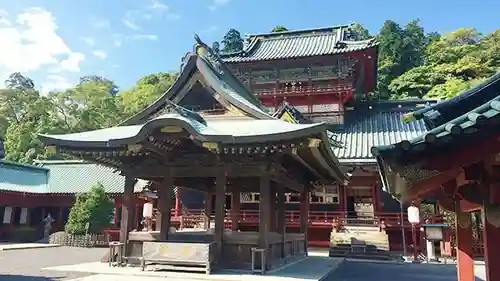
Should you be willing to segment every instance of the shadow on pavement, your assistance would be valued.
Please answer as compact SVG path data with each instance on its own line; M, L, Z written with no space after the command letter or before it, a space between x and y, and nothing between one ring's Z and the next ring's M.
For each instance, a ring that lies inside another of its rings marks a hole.
M16 275L12 275L0 274L0 280L3 281L58 281L63 279L63 277L50 277L36 276Z
M455 264L419 264L403 263L399 264L389 263L352 262L348 261L341 264L338 269L325 279L325 281L334 281L338 280L347 281L382 281L393 280L416 281L457 281L457 272ZM476 281L485 281L485 280L476 276Z

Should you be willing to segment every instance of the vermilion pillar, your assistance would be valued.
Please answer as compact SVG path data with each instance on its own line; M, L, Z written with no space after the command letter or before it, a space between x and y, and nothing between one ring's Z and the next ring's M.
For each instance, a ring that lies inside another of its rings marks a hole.
M459 281L474 281L475 279L473 260L473 242L472 225L471 216L469 213L461 212L460 204L460 200L455 200L456 226L457 254L457 273Z
M484 254L486 271L486 281L495 281L500 280L500 207L486 203L482 209L483 233Z

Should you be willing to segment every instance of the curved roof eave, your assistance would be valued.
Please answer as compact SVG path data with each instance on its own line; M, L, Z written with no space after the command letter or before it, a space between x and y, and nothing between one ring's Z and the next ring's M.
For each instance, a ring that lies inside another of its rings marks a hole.
M183 66L180 74L170 87L155 101L150 105L138 113L124 121L119 126L137 125L144 121L144 118L154 113L160 108L165 105L165 101L171 94L181 90L184 85L189 78L192 72L196 66L197 55L193 54L190 54L185 65Z
M177 126L187 131L197 140L203 142L209 141L225 143L242 143L276 141L292 139L321 133L326 130L326 123L321 123L306 125L299 125L295 124L292 128L285 128L276 130L274 122L279 120L251 120L248 122L273 122L273 124L268 124L269 131L260 132L255 134L250 134L247 132L233 135L218 131L216 126L205 125L191 119L175 114L167 114L149 121L142 125L122 126L80 133L61 135L46 135L40 134L40 139L47 145L51 145L78 148L96 148L100 149L113 148L120 148L126 145L138 143L146 138L155 129L167 126Z

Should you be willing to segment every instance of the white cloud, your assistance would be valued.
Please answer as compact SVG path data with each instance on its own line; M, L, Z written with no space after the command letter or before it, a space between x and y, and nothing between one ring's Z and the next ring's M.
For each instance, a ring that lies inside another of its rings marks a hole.
M140 27L136 24L130 20L128 19L123 19L122 21L124 25L133 30L140 30Z
M25 73L26 72L38 70L43 66L50 68L59 69L62 71L79 71L81 62L84 60L85 56L81 53L73 51L57 33L58 26L55 19L51 13L41 8L29 8L16 16L11 18L12 25L7 27L0 27L0 77L2 77L16 71Z
M73 71L71 72L76 72L80 71L80 67L79 66L81 62L85 59L85 56L81 53L76 52L69 54L68 58L60 62L60 67L62 70Z
M10 26L11 24L11 22L7 19L9 15L5 10L0 10L0 26Z
M100 29L105 29L110 28L110 22L108 20L104 19L98 19L100 20L96 20L94 23L95 28Z
M95 56L100 59L104 59L108 56L107 53L101 50L95 50L91 53Z
M50 74L45 77L45 79L44 84L43 82L41 86L41 90L44 94L45 93L52 91L62 90L67 89L75 85L71 82L65 77L60 75Z
M131 36L130 35L130 39L135 40L145 40L156 41L158 38L158 36L154 34L135 34Z
M213 11L219 8L220 7L225 5L231 1L232 0L213 0L212 4L208 6L208 9L212 11Z
M152 0L150 5L147 7L151 9L155 9L168 10L169 8L169 7L158 0Z
M81 37L80 38L80 39L90 46L94 46L95 44L95 39L91 37L87 37L83 36Z

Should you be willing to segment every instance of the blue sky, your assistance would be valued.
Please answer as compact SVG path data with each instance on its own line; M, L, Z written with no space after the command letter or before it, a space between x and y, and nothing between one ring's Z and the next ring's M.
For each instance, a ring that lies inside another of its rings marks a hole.
M290 29L298 29L329 26L354 22L361 23L375 34L386 19L391 19L403 25L410 20L419 18L426 31L446 32L462 27L475 27L481 32L486 33L500 27L497 13L500 8L500 2L491 0L477 0L473 2L461 0L436 0L404 1L386 0L372 1L282 0L102 0L18 0L3 2L0 8L0 79L4 80L7 75L14 71L20 71L33 78L39 87L45 91L69 87L77 82L79 76L93 74L102 75L113 80L123 89L133 85L138 78L149 73L175 71L179 69L181 57L193 47L193 34L197 33L207 43L220 39L230 27L238 29L242 34L267 32L277 25L283 25Z

